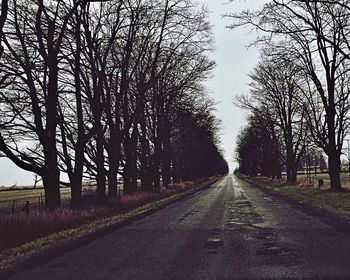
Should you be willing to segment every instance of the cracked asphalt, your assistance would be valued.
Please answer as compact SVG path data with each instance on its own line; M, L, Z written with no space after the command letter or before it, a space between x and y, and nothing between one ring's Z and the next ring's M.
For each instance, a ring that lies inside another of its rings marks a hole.
M350 233L338 231L319 217L303 211L302 207L267 194L232 175L228 175L213 185L142 219L134 222L92 242L85 246L72 250L39 265L33 264L32 268L17 272L7 279L15 280L24 279L82 279L86 280L95 279L259 279L350 279Z

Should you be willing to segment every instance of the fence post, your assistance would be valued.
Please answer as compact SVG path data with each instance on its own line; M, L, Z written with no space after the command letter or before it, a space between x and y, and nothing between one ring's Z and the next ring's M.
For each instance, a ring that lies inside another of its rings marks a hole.
M13 217L15 206L15 200L13 200L12 204L12 208L11 213Z
M44 208L44 202L43 197L43 193L39 194L41 195L41 210L45 209Z
M26 211L27 216L29 216L30 208L30 203L31 202L27 201L26 202L22 210L22 211Z

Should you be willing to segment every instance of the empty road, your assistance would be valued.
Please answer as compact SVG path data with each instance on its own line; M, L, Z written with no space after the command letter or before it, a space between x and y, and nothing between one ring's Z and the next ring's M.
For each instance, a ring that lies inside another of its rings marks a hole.
M52 279L62 280L67 279L95 280L122 279L274 279L350 279L350 234L342 232L323 222L321 218L307 213L297 205L272 197L229 174L210 187L171 205L153 214L117 230L82 247L66 253L31 269L18 272L11 276L10 280L29 279L43 280Z

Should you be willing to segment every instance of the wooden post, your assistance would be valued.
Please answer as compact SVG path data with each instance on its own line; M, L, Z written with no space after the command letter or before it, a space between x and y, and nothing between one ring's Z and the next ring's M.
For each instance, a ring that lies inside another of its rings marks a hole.
M13 216L14 212L15 206L15 201L14 199L12 203L12 208L11 213Z
M27 217L29 217L30 209L30 202L28 201L27 200L22 210L23 211L25 211L27 215Z

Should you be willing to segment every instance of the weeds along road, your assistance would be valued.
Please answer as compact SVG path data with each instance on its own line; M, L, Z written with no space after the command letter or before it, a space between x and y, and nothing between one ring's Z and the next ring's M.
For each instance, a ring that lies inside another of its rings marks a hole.
M269 197L264 193L231 175L224 178L210 187L165 208L141 220L135 222L93 242L88 245L66 253L31 269L15 273L10 279L129 279L308 279L350 279L350 237L348 233L340 232L323 222L320 217L311 216L302 210L300 206L285 202L275 197Z

